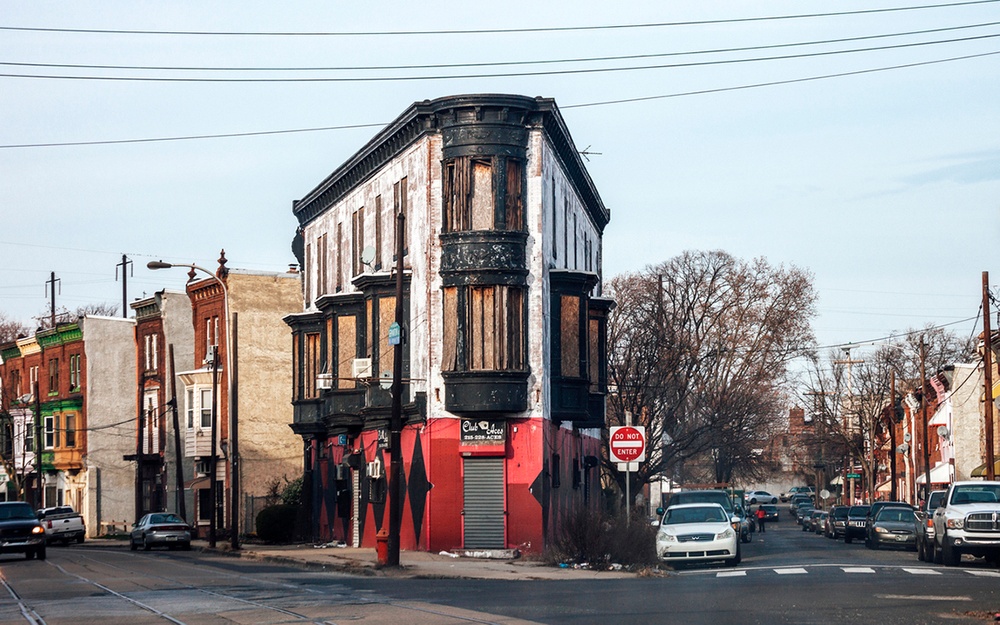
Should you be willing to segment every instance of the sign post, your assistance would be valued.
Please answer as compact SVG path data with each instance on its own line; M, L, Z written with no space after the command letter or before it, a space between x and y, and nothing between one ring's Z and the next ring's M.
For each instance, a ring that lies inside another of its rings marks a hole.
M609 454L612 461L619 463L619 470L625 472L626 500L626 518L630 521L631 500L630 487L630 475L633 470L638 470L638 463L645 460L646 443L645 426L611 426L609 440Z

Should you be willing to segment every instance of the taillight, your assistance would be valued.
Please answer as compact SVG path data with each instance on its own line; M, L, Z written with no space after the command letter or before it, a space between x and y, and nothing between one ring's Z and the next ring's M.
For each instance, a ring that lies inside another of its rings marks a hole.
M47 522L47 527L50 529L52 529L52 522L53 521L49 520Z

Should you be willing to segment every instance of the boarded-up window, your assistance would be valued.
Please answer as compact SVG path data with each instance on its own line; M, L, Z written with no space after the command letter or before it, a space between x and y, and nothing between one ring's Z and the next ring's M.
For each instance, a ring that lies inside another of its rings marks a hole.
M378 298L379 331L378 344L378 375L382 376L386 373L392 374L394 358L394 351L393 346L389 345L388 338L390 325L395 321L395 296L387 296Z
M523 230L524 226L523 213L523 178L524 174L522 161L510 157L507 161L505 208L505 221L507 230Z
M356 356L357 320L355 316L342 316L337 318L337 377L339 378L336 388L355 388L355 383L350 379L353 374L352 368L353 360Z
M318 397L317 380L317 376L321 371L320 333L310 333L305 335L305 357L304 361L305 367L305 374L303 398L310 399Z
M560 307L561 339L560 343L561 361L561 376L579 378L582 374L580 364L580 335L581 331L580 316L580 300L579 296L563 295L560 299Z
M363 268L361 261L361 253L365 246L364 235L364 206L353 213L352 218L352 254L351 263L353 275L362 274Z
M336 229L336 240L335 244L336 250L335 254L336 258L335 273L336 271L335 286L335 291L339 293L342 289L343 269L343 251L345 247L343 235L343 224L338 222ZM327 285L324 278L323 290L326 292Z
M523 291L520 287L497 286L469 287L469 296L466 334L467 338L467 361L469 370L519 370L523 368Z
M588 322L589 329L588 336L588 359L589 377L591 392L598 392L600 385L600 358L601 354L600 345L600 322L596 319L590 319Z
M446 287L443 291L443 322L442 371L453 371L457 369L458 335L458 287Z
M383 219L384 219L381 194L375 197L375 242L376 256L374 262L374 269L380 269L383 249Z
M493 169L490 160L474 160L472 164L473 170L472 211L471 230L491 230L494 226L494 208Z

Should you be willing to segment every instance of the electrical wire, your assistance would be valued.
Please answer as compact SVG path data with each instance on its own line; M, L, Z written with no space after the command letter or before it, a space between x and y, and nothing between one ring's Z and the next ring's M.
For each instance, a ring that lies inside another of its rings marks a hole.
M245 71L264 72L362 71L374 71L514 66L601 62L740 52L833 44L936 33L1000 25L995 21L975 24L863 36L738 47L658 53L553 59L425 64L310 67L298 66L275 67L247 66L240 67L133 65L83 64L15 62L0 62L0 66L69 69L105 69L139 71L241 72Z
M86 81L194 83L342 83L365 82L401 82L503 78L527 78L534 77L626 72L711 66L788 60L880 51L982 40L997 38L1000 34L987 34L968 37L839 50L735 59L729 59L615 67L584 68L537 71L440 75L333 77L279 77L272 78L260 77L246 78L123 76L29 74L0 73L0 78L40 79Z
M924 66L998 55L1000 51L976 54L903 64L783 80L649 96L601 101L561 106L562 110L612 105L690 96L792 84ZM0 149L63 147L128 144L246 137L368 128L383 128L387 123L374 123L265 131L258 131L180 136L114 140L107 140L0 145Z
M1000 0L966 0L968 1L911 6L892 7L846 11L707 20L580 26L509 28L377 31L327 31L305 32L275 31L218 31L99 29L83 29L44 27L0 26L0 30L8 31L90 34L184 36L215 36L238 37L250 36L273 37L357 37L510 34L594 31L747 23L766 21L804 19L875 14L988 4L996 3Z

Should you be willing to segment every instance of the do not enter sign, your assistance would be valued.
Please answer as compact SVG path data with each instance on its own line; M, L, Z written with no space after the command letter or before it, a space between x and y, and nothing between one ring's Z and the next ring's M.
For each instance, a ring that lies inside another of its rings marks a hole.
M645 426L619 426L610 428L610 435L609 444L611 461L621 463L645 461Z

